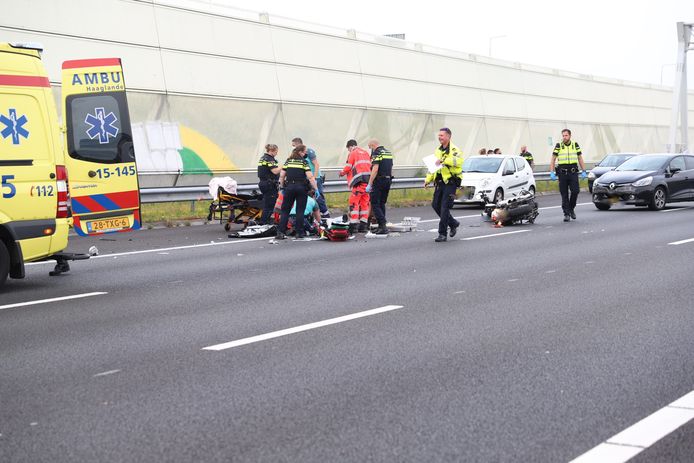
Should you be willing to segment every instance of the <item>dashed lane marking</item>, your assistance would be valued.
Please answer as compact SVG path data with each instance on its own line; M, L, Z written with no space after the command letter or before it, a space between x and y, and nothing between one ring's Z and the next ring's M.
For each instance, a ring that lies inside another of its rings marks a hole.
M660 211L658 211L663 213L680 211L694 208L694 206L688 206L686 207L680 207L668 209L665 209Z
M506 235L516 234L521 233L529 232L532 230L518 230L516 231L504 232L485 235L474 236L472 237L462 238L463 241L481 239L495 237Z
M271 339L297 333L322 327L339 323L403 308L403 306L397 305L389 305L339 317L312 323L259 335L219 344L214 345L202 348L204 350L219 351Z
M16 303L5 305L0 306L0 310L13 308L26 306L56 302L68 300L77 299L102 295L109 294L106 292L94 292L90 293L86 293L68 296L46 299Z
M673 242L668 243L668 245L679 245L694 242L694 238L689 238L691 239L687 239Z
M481 217L481 213L476 214L461 216L456 216L453 218L458 219L477 218ZM541 207L537 210L543 210L556 209L561 208L561 204L557 206L551 206ZM419 223L439 222L439 217L434 219L430 219L420 220ZM594 203L591 202L587 203L579 203L575 206L582 206L591 205Z
M99 377L111 375L117 373L118 373L122 370L118 369L114 369L116 370L111 370L99 373L93 375L93 377Z
M657 411L573 460L569 463L621 463L627 461L694 418L694 390Z

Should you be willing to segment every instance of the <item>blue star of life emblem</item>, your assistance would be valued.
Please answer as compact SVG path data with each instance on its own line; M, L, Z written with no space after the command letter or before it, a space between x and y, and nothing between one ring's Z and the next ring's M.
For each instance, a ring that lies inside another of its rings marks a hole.
M92 139L98 138L99 144L104 144L109 143L109 138L114 137L115 138L119 131L118 127L112 125L118 120L112 111L106 114L104 108L95 108L95 114L88 113L85 119L85 123L89 124L90 128L85 133Z
M0 122L6 126L0 133L4 139L10 136L12 137L12 143L16 145L20 143L20 137L28 139L29 135L29 131L23 127L28 121L25 115L17 117L16 109L10 107L9 112L9 117L2 114L0 114Z

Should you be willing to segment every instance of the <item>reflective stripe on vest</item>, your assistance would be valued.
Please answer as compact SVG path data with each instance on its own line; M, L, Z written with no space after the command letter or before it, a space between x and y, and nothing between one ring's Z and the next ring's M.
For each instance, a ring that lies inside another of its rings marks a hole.
M576 149L575 142L572 141L569 145L565 145L564 143L560 143L560 146L558 150L555 147L555 152L558 156L558 165L565 165L578 164L578 150Z

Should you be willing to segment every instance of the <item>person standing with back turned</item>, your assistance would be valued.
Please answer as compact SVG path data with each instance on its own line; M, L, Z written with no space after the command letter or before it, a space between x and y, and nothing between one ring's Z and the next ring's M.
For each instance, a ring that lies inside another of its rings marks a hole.
M435 187L432 203L432 207L440 218L438 230L439 235L434 241L443 242L447 241L446 235L450 227L450 237L454 237L460 224L450 213L453 206L456 192L461 183L463 162L462 153L456 146L451 143L451 130L445 127L439 130L438 139L440 145L435 151L436 165L440 167L438 171L428 174L423 187L427 188L429 184L434 183Z
M290 212L296 200L296 217L303 218L310 188L317 192L317 186L316 181L305 158L307 148L303 145L298 145L293 150L290 156L282 167L279 180L280 188L284 188L284 196L281 208L280 221L276 239L285 239ZM296 236L299 240L305 237L303 220L296 220Z
M568 222L572 219L576 219L575 209L579 192L579 186L578 169L580 164L581 174L581 178L587 178L581 149L577 142L571 141L571 131L568 129L562 129L562 142L556 144L552 155L550 167L550 180L557 180L558 175L559 187L562 199L562 208L564 215L563 222Z

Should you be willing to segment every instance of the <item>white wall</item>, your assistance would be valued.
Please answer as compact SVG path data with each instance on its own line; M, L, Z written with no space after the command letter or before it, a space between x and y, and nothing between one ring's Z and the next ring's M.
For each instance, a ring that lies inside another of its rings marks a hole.
M52 0L24 0L4 9L0 22L0 41L41 41L45 47L44 61L53 82L59 83L61 61L78 58L114 56L122 57L135 122L158 121L180 123L199 131L216 142L239 167L253 167L261 146L268 142L279 144L285 151L289 140L297 135L316 148L326 165L342 164L346 139L356 137L365 144L367 137L377 137L394 150L399 165L413 165L433 149L436 129L446 124L454 130L454 141L469 151L484 147L499 147L506 152L517 151L519 144L527 144L540 163L548 161L551 140L556 142L563 127L571 128L589 160L597 160L609 151L656 151L664 149L672 97L671 89L596 78L458 53L448 53L395 40L360 40L346 32L336 35L276 25L218 14L190 10L202 5L181 0L116 0L56 2ZM690 120L694 121L694 94L689 94Z

